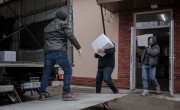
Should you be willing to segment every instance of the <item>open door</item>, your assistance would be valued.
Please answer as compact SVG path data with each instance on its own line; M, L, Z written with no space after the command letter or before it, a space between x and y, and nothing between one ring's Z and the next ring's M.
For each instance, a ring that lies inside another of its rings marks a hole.
M131 52L130 56L131 54L130 59L130 90L134 90L136 87L136 59L135 61L136 57L136 32L134 27L131 27Z
M169 86L170 96L172 96L173 98L174 94L174 57L175 59L174 54L174 22L172 19L171 23L170 32L171 33L170 40L170 58L169 62L170 60L169 64L170 62L170 66L169 69L170 67L169 71L170 75L169 76Z

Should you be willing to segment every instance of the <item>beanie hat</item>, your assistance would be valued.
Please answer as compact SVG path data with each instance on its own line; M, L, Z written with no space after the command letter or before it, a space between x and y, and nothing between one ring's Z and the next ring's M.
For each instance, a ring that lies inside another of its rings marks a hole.
M67 13L62 10L58 10L55 15L55 18L59 19L63 21L65 21L67 18Z

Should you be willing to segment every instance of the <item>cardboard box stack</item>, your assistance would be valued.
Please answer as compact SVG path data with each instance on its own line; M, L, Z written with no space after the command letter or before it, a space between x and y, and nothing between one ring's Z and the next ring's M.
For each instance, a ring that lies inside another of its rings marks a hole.
M14 51L0 51L0 61L16 61L16 52Z

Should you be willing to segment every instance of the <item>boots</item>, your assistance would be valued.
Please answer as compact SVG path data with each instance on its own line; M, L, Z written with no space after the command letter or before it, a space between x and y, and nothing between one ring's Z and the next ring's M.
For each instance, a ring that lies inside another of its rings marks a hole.
M145 90L141 93L141 96L148 96L149 94L147 89L143 89Z
M159 84L156 88L156 93L158 94L162 93L161 92Z

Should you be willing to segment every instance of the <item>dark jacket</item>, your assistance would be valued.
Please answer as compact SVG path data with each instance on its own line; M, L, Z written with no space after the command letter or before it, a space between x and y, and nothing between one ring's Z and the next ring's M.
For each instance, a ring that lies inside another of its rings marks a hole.
M73 34L71 29L68 25L68 23L66 19L67 19L67 15L64 11L60 10L56 12L55 19L45 27L44 32L44 42L45 42L44 46L44 50L45 52L50 51L54 51L55 49L55 51L59 50L62 51L66 51L67 49L67 40L69 39L71 43L75 46L76 49L80 49L81 47L77 40Z
M143 62L145 54L148 54L149 56L149 66L156 66L157 65L158 57L160 53L160 48L158 44L157 43L156 37L152 37L153 41L153 46L152 44L151 48L146 47L143 52L141 58L141 62Z
M105 48L105 52L103 52L107 54L102 57L99 55L95 53L95 56L94 54L95 58L98 58L98 69L103 69L103 68L108 66L112 68L113 70L115 66L115 46L114 48L106 49Z

